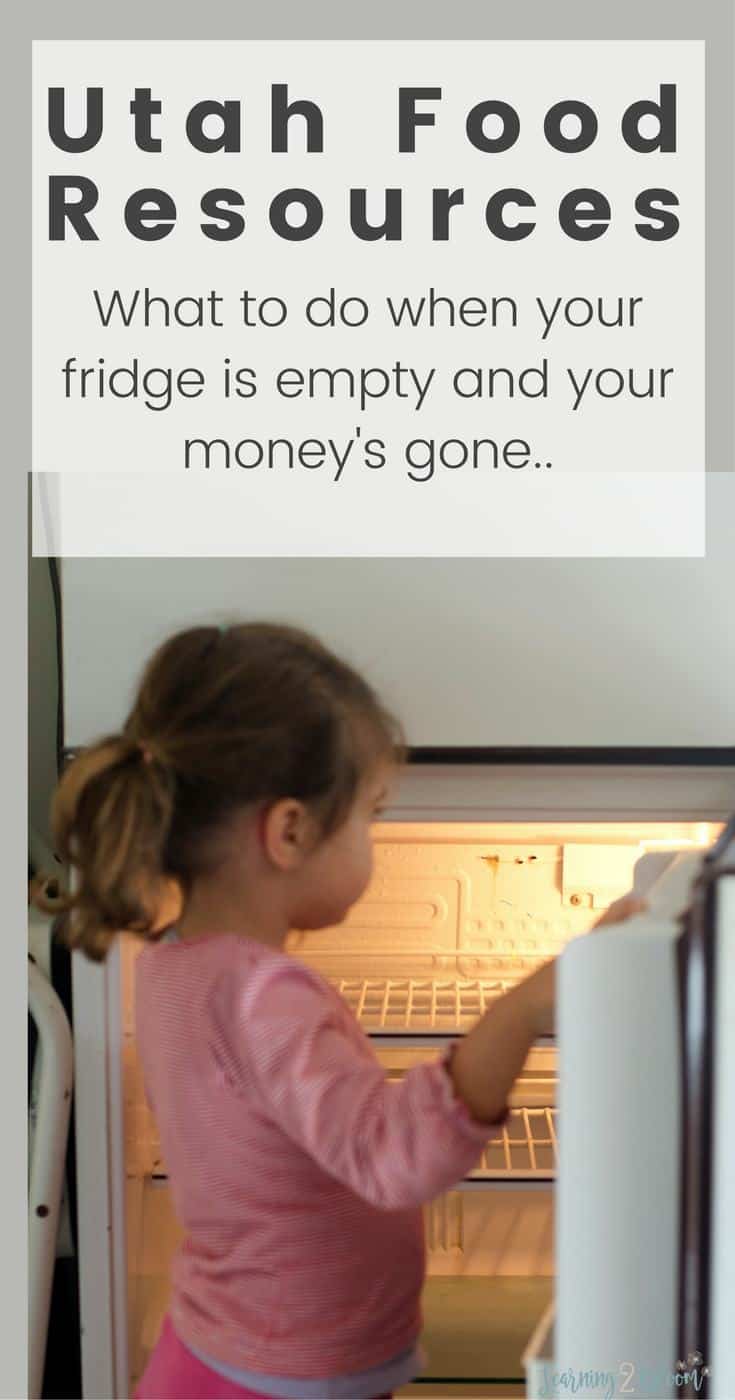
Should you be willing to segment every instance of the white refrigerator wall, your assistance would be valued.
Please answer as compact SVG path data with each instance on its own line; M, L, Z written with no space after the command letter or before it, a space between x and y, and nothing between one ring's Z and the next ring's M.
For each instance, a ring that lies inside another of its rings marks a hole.
M139 670L154 646L174 629L197 622L260 618L284 620L314 630L365 672L403 718L412 745L543 746L728 746L734 743L735 639L731 608L735 571L735 474L710 475L708 556L701 560L629 560L337 559L333 560L69 559L64 561L65 648L67 744L82 743L123 720Z

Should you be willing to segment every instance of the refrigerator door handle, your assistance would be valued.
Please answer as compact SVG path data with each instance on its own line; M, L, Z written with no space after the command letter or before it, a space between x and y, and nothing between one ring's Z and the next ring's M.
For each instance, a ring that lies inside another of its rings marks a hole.
M679 1366L683 1365L687 1378L677 1393L690 1400L706 1400L710 1392L707 1374L697 1372L691 1358L700 1357L705 1365L710 1354L712 1209L714 1140L713 1083L715 1025L717 916L716 903L718 880L734 872L725 864L735 837L735 821L732 817L704 861L677 944L680 1025L681 1145L678 1334Z

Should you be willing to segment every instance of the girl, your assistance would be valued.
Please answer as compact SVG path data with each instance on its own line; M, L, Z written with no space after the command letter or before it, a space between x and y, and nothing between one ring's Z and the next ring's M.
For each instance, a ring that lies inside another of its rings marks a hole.
M123 732L88 749L68 767L54 801L56 850L78 873L67 926L70 944L101 960L119 929L133 930L147 940L136 971L137 1044L185 1241L175 1261L169 1312L138 1391L139 1400L259 1396L368 1397L389 1394L422 1369L418 1343L424 1262L421 1204L451 1187L470 1170L506 1115L506 1097L535 1038L552 1027L554 968L550 962L503 997L443 1059L412 1068L398 1086L389 1084L353 1014L326 980L283 951L288 932L337 925L366 888L371 872L371 825L385 802L401 749L398 727L365 681L311 637L293 629L262 624L188 629L166 642L150 662ZM163 906L172 889L179 892L175 929Z

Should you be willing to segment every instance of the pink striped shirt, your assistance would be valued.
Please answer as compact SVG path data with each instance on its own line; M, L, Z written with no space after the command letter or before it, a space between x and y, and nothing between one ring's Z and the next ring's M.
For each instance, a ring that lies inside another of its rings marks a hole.
M203 940L149 945L138 958L136 978L137 1041L150 1102L156 1117L176 1211L186 1236L174 1264L170 1316L181 1340L223 1364L255 1372L298 1377L344 1375L375 1367L413 1345L421 1328L420 1297L425 1264L421 1204L455 1184L474 1164L494 1129L476 1122L454 1094L445 1066L438 1060L411 1068L399 1085L389 1084L369 1041L339 995L322 977L284 952L233 934Z

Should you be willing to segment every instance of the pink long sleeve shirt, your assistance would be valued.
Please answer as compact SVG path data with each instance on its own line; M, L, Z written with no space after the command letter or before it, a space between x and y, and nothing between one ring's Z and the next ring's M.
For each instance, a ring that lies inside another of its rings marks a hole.
M344 1375L372 1368L412 1346L421 1328L420 1298L425 1264L421 1204L455 1184L475 1163L493 1128L476 1122L455 1095L445 1067L439 1060L412 1068L398 1085L389 1084L367 1037L338 993L319 975L284 952L233 934L208 939L149 945L138 959L136 979L137 1042L150 1102L156 1117L176 1211L186 1236L174 1264L170 1316L181 1340L223 1364L249 1371L298 1377Z

